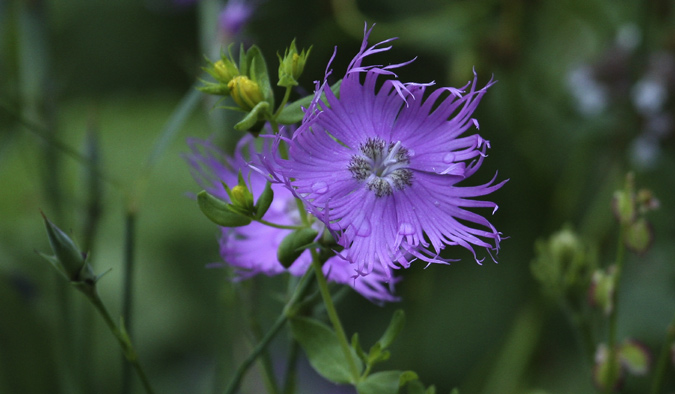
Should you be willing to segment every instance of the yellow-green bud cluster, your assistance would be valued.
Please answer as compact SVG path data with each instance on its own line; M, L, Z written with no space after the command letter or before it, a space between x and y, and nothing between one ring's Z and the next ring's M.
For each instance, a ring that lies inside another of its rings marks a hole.
M543 289L554 298L563 299L579 306L585 302L585 296L591 280L592 273L597 265L597 257L595 249L586 246L580 237L568 227L554 234L547 240L538 240L536 244L536 256L531 265L532 274L541 284Z
M620 224L623 228L624 242L627 248L636 253L641 254L646 252L651 245L653 238L653 231L650 224L645 217L646 213L659 208L659 201L655 198L650 190L643 189L635 193L634 178L633 173L629 173L626 177L624 188L615 192L613 197L612 206L614 213Z
M248 111L252 110L256 105L264 100L264 97L258 84L246 76L241 75L233 78L229 81L227 85L231 96L238 105L241 108Z
M311 50L311 46L308 50L303 49L299 54L294 39L289 48L286 49L283 58L277 54L280 63L279 70L279 79L278 86L286 87L290 87L298 85L298 80L304 69L308 57Z

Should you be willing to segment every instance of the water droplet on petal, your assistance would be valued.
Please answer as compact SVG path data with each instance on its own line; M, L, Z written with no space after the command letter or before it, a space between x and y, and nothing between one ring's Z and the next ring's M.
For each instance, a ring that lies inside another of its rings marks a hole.
M410 157L414 157L415 155L415 150L411 149L409 149L408 152L408 156Z
M453 163L455 160L455 155L452 153L447 153L443 158L443 162L447 164Z
M415 230L412 224L406 222L402 222L399 227L399 234L404 235L411 235L415 233Z
M328 186L326 182L321 181L314 183L311 187L312 191L318 194L325 194L328 190Z
M434 206L438 207L440 206L440 202L438 201L434 201Z

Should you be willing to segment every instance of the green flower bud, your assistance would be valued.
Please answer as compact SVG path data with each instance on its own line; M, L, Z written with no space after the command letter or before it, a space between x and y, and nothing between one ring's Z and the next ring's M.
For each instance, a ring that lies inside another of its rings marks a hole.
M623 380L623 370L621 367L619 359L615 352L615 356L611 361L609 358L610 351L605 344L600 344L595 355L595 362L593 370L593 380L595 384L599 389L604 390L608 387L616 389L620 386Z
M651 226L647 220L643 218L640 218L635 221L627 225L624 238L624 241L627 248L637 254L643 254L647 252L653 241L653 231Z
M46 259L71 282L91 281L95 281L96 279L91 268L87 263L86 254L82 253L73 240L64 232L48 220L44 214L42 214L46 228L50 246L55 255L51 256L40 253Z
M592 305L601 308L606 315L609 315L613 309L613 299L616 283L616 271L615 266L610 266L606 272L600 269L594 272L592 279L591 286L589 290L589 299Z
M623 342L619 348L619 359L622 365L626 370L634 375L646 375L649 370L651 363L651 354L644 344L632 339L628 339Z
M231 194L232 202L234 206L241 209L246 212L253 212L254 206L252 193L248 189L246 185L235 185L231 190Z
M615 215L621 224L628 224L635 220L636 214L636 208L634 190L634 177L632 173L627 173L625 185L623 190L615 191L612 203L612 207Z
M241 108L247 111L252 110L256 105L264 100L264 97L258 84L250 79L246 76L240 76L235 77L227 83L231 95L234 100L239 106Z
M222 59L213 64L213 69L214 73L212 75L220 82L226 84L230 82L233 78L239 75L239 71L234 63L228 59Z
M311 46L308 50L304 50L300 53L298 53L297 48L295 44L295 40L293 40L289 48L287 48L283 58L277 54L280 63L279 70L279 79L278 86L289 87L298 85L297 79L298 80L304 70L305 64L311 50Z
M536 244L536 256L531 265L532 274L541 284L543 289L554 298L564 298L571 302L575 302L581 305L584 301L585 294L590 284L591 276L597 261L595 250L585 245L582 241L571 229L566 228L554 234L547 240L538 240Z

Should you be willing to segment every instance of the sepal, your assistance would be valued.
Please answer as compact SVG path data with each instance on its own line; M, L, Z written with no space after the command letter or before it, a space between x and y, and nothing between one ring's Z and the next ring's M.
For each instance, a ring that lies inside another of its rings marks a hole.
M201 191L197 196L198 205L206 217L214 223L224 227L238 227L247 225L251 223L252 219L248 216L244 215L232 208L232 205L225 202L219 199L205 191Z
M282 241L277 251L277 260L286 268L290 267L305 250L313 244L313 240L317 237L318 233L317 231L311 228L303 228L294 231L287 235Z
M269 180L266 184L264 189L255 205L255 219L261 219L270 207L274 197L274 193Z

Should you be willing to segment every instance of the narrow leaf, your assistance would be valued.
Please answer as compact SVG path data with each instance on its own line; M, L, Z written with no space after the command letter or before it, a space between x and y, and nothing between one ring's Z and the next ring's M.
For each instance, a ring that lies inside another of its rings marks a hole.
M271 187L271 183L268 181L266 184L264 189L257 201L255 207L256 212L255 217L257 219L261 219L269 208L272 202L274 197L274 193Z

